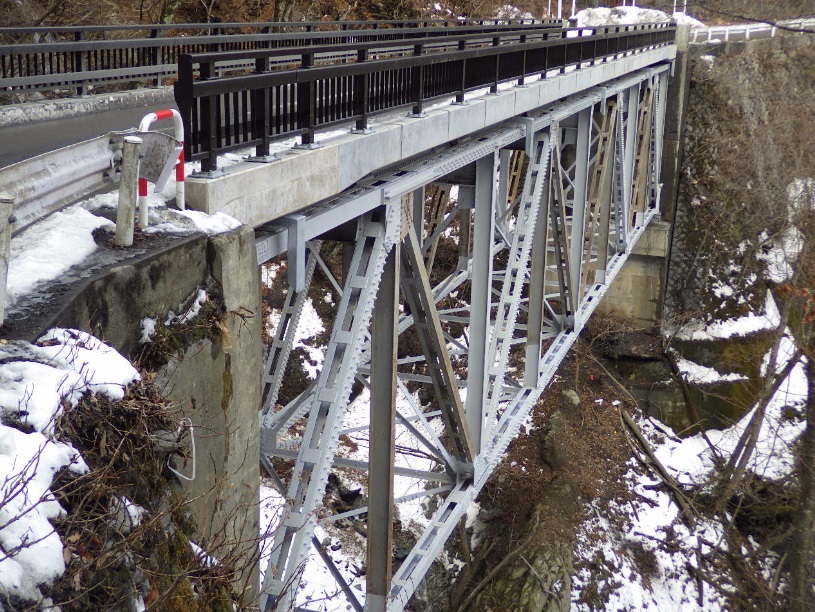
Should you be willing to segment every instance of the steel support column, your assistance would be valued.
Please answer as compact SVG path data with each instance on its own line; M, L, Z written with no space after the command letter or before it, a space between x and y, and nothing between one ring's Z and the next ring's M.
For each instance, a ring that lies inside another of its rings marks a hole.
M394 435L396 411L395 407L399 286L398 282L400 249L392 248L386 259L375 303L371 329L370 424L369 474L368 487L370 491L367 520L367 564L365 609L371 612L385 612L391 580L394 508Z
M474 449L479 452L481 448L481 438L488 391L487 350L489 345L493 255L492 248L495 231L495 189L497 156L495 152L476 161L475 207L474 216L472 269L471 278L471 292L466 414L469 430Z
M593 106L580 111L577 118L576 150L575 155L572 200L572 218L570 232L569 260L570 262L569 277L575 301L579 302L583 293L581 282L583 259L583 242L584 244L588 182L590 144L591 138Z

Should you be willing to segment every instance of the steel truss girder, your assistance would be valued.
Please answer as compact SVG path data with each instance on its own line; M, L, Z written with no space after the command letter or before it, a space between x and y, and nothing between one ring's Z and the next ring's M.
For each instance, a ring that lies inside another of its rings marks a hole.
M471 467L476 453L466 424L464 410L458 391L455 377L433 297L425 266L414 229L409 227L402 245L401 272L401 283L406 300L414 319L414 328L419 338L425 358L426 366L434 387L436 402L441 411L446 431L449 437L458 466L463 473L471 473Z
M381 228L393 243L397 241L401 198L465 165L476 162L473 216L457 215L472 236L473 246L462 249L463 265L435 288L426 283L424 254L433 248L430 242L408 237L402 261L402 285L413 293L410 314L399 316L395 331L399 334L417 321L427 334L422 346L425 361L449 360L424 380L436 383L437 395L445 397L440 410L411 405L412 415L394 412L394 418L447 470L434 474L391 467L390 476L402 474L441 483L430 490L445 497L417 543L390 581L389 595L367 603L393 611L403 608L462 516L487 479L623 263L655 212L658 195L658 169L653 168L659 153L665 68L630 77L521 121L512 122L388 175L378 175L374 184L305 212L305 239L317 238L329 226L388 205L387 223ZM372 357L366 334L371 306L390 245L381 237L385 247L367 247L365 230L355 246L354 261L380 261L345 282L338 314L322 371L311 388L282 412L273 429L263 431L263 452L296 458L286 497L290 505L275 535L275 550L264 585L263 610L291 602L291 588L312 537L317 509L331 465L365 469L365 463L335 456L351 380ZM486 292L477 310L486 314L483 340L452 344L434 304L465 282L479 279ZM516 207L495 197L498 151L523 137L536 144L530 151L544 163L529 171ZM634 187L633 155L625 156L629 143L638 143L650 166L643 166L650 197L641 216L632 219L624 209ZM562 125L583 112L581 162L562 168ZM306 432L296 450L277 449L277 435L301 415L307 415ZM477 411L473 398L479 385L473 376L473 362L481 355L495 388ZM467 399L462 410L456 381L448 362L464 351L468 351ZM500 367L517 341L526 342L526 370L517 374ZM285 251L286 228L278 228L259 240L259 255ZM642 121L640 88L647 82L658 90L651 98L650 121ZM495 253L509 248L509 269L492 270ZM435 432L431 420L446 414L446 440ZM574 172L584 175L584 195L576 199L574 193L580 180ZM459 470L468 446L473 470ZM391 384L408 397L401 372ZM612 116L598 121L591 118L595 107ZM516 324L520 310L530 315L527 325ZM375 511L368 507L342 514L338 518ZM447 221L469 207L460 205L447 215ZM353 341L346 332L349 319L354 319ZM582 219L575 223L576 206L583 206ZM459 442L450 441L449 432L460 432ZM380 516L388 513L386 505L379 504ZM569 259L570 252L578 254L576 265ZM377 224L368 215L362 225ZM626 239L621 249L617 243L622 233ZM342 378L342 386L325 383ZM530 298L520 298L527 286ZM404 496L413 499L427 491Z
M262 590L261 609L266 610L287 606L291 596L290 585L295 583L316 523L314 512L322 498L337 445L345 406L358 363L360 346L369 323L374 301L387 254L398 238L402 210L396 205L390 205L383 219L374 219L373 213L366 214L360 221L357 241L339 305L337 321L327 348L324 365L317 379L305 430L286 494L287 508L275 535L275 547L271 555Z

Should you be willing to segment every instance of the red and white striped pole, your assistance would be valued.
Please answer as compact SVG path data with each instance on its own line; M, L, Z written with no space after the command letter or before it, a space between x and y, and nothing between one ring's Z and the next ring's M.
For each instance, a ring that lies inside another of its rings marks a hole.
M139 126L139 131L146 132L154 121L164 120L172 118L174 123L175 137L181 144L182 148L175 167L176 175L176 204L179 210L185 210L184 159L184 134L182 118L176 109L165 109L145 115ZM138 187L140 205L139 212L139 224L145 228L148 223L147 193L148 189L146 179L139 178Z

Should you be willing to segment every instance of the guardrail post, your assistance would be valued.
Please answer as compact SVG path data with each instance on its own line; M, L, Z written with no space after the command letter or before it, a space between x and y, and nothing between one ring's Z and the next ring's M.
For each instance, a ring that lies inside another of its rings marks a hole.
M78 72L83 72L87 70L87 65L85 53L84 51L74 51L74 63ZM76 95L81 97L87 95L87 84L84 80L76 86ZM74 34L75 41L81 41L85 39L84 31L79 31Z
M139 152L142 139L134 136L126 136L123 145L122 170L117 210L116 227L114 242L116 246L127 247L133 245L133 237L137 196L137 191L139 160Z
M7 304L7 287L8 269L10 261L11 227L14 220L12 214L15 199L9 195L4 193L0 193L0 326L4 321L5 311Z
M424 88L424 79L425 67L423 64L418 66L413 67L411 71L412 88L413 90L412 94L414 105L409 117L419 118L425 116L423 110ZM414 56L423 56L423 44L416 44L414 47Z
M354 89L353 96L355 108L356 122L355 128L352 133L362 134L370 132L367 121L368 121L369 93L370 73L366 72L361 74L356 75L354 79ZM357 51L357 63L365 63L368 59L368 50L364 48Z

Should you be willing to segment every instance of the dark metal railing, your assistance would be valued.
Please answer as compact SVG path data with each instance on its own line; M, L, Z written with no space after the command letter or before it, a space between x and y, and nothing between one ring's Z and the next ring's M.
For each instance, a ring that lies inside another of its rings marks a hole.
M674 43L675 27L667 23L580 29L573 38L566 35L569 30L514 30L495 33L489 36L474 34L447 37L442 43L418 39L401 41L400 46L379 42L245 52L241 57L255 62L255 73L245 75L216 77L217 62L235 59L239 54L194 54L181 56L175 97L185 125L185 159L201 160L204 173L217 170L217 154L254 146L257 158L269 157L271 141L301 134L303 146L313 144L315 130L339 124L355 123L356 129L366 130L369 116L407 106L419 115L427 102L443 97L453 97L462 102L466 91L487 87L495 93L500 82L514 80L521 84L530 75L546 76L547 71L598 62L626 53ZM282 53L298 57L291 69L269 71L270 62ZM353 61L320 63L320 58L353 51Z
M191 24L138 26L91 26L67 28L42 27L32 28L0 28L0 94L32 89L51 90L68 88L80 95L86 94L90 85L120 81L149 80L159 86L164 78L175 74L178 59L182 54L263 49L369 41L400 40L418 35L436 37L463 32L491 32L521 28L560 27L560 22L527 20L470 20L462 21L440 20L415 20L411 21L379 21Z

